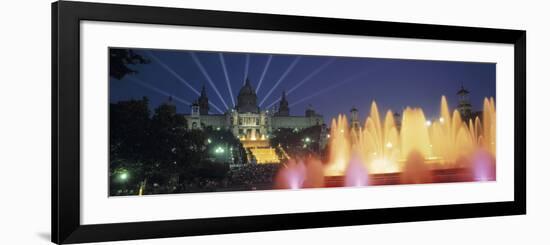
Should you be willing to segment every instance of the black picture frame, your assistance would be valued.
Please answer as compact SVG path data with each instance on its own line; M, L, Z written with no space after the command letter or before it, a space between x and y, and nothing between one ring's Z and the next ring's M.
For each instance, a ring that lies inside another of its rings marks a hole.
M60 244L200 235L341 226L479 217L526 214L526 31L422 24L311 17L185 9L62 1L52 3L52 157L51 161L52 173L51 222L52 242ZM393 208L249 216L123 223L84 225L80 223L80 33L80 22L85 20L98 21L228 28L349 35L408 38L490 43L514 44L514 120L515 124L514 135L514 201Z

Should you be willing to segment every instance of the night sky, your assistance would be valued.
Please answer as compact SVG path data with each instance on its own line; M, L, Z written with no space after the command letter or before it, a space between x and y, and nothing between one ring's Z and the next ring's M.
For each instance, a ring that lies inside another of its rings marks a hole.
M286 90L291 114L303 116L306 108L310 105L328 121L339 113L348 113L354 105L359 111L360 119L364 120L369 111L371 102L375 99L382 113L389 109L400 113L406 106L421 107L428 118L439 117L440 96L446 95L451 109L458 104L457 92L462 85L471 92L470 99L474 111L481 110L484 97L495 96L496 76L496 65L491 63L455 62L388 59L292 55L243 53L154 50L143 50L135 51L152 62L148 64L132 66L139 73L127 76L121 80L110 79L110 102L148 97L153 108L166 101L169 94L175 98L177 109L180 113L190 113L190 107L187 103L196 101L202 85L206 86L207 94L211 103L210 114L220 113L214 106L223 111L234 106L239 91L243 84L245 77L249 78L253 87L258 91L258 104L263 101L260 108L265 109L279 99L283 90ZM232 103L225 74L227 75L234 100ZM225 63L226 73L224 71L221 57ZM269 67L264 70L269 59Z

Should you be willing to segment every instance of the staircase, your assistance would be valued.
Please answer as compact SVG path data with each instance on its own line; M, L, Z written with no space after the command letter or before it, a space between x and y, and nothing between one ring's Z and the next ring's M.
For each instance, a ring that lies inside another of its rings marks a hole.
M249 150L252 154L256 160L257 164L279 163L280 161L275 149L271 147L268 140L241 140L243 147Z

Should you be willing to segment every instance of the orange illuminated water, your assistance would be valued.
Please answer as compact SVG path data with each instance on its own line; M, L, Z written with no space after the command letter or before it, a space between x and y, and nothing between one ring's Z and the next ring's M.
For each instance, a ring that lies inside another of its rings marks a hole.
M317 171L326 177L337 176L346 176L346 183L365 183L368 178L359 175L393 174L399 174L401 183L428 183L433 181L434 177L432 173L436 171L445 171L455 169L466 169L471 175L470 180L474 181L495 180L496 126L496 112L494 98L484 98L482 116L464 121L457 110L450 111L446 98L442 96L440 104L440 118L428 119L421 108L414 108L408 107L402 111L402 119L397 123L392 111L387 111L382 119L376 103L372 102L369 114L361 128L351 129L345 114L331 120L327 162L322 165L316 164L317 168L324 166L322 171ZM303 164L307 169L310 164Z
M440 117L433 121L426 118L422 109L408 107L402 112L401 129L398 130L392 111L387 111L382 121L376 102L372 103L370 113L365 122L364 127L357 132L347 133L348 129L347 120L345 116L340 115L337 121L333 120L331 127L330 154L328 165L324 174L329 175L340 175L345 171L350 153L356 153L361 156L362 160L370 174L381 173L401 172L407 159L412 152L419 153L430 168L461 167L458 159L471 157L476 150L483 150L495 157L496 117L494 98L484 99L483 120L478 117L467 122L463 121L458 110L450 111L446 98L442 96L440 106Z

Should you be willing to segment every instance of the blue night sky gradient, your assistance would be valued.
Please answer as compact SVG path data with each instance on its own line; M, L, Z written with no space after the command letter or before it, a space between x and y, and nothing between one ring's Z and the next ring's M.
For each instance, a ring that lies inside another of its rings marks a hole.
M421 107L428 118L438 117L441 96L446 95L451 109L459 103L456 93L462 85L470 92L470 99L474 111L481 110L484 97L495 97L496 75L496 64L492 63L433 61L369 58L288 55L274 54L258 93L258 104L262 101L277 82L281 81L267 98L260 108L264 109L280 97L283 90L288 91L322 66L321 70L289 94L287 94L291 115L303 115L309 104L328 121L339 113L348 113L353 106L357 107L362 122L368 114L371 102L375 99L382 114L389 109L400 113L406 106ZM196 52L167 50L135 50L152 62L148 64L132 66L139 73L127 76L121 80L110 79L110 102L148 97L153 108L166 101L169 94L188 102L193 102L198 96L159 63L160 61L173 70L196 90L200 91L202 85L206 86L207 94L210 101L225 112L224 104L193 59L191 53L195 54L216 87L224 101L231 109L233 105L220 60L219 52ZM252 54L222 52L235 102L245 77L249 77L252 85L256 90L270 54ZM176 100L177 112L182 113L190 113L190 106ZM284 79L280 79L297 57L300 57ZM210 113L220 113L210 105ZM249 65L247 70L246 65L247 55L249 59ZM158 61L149 55L154 54Z

